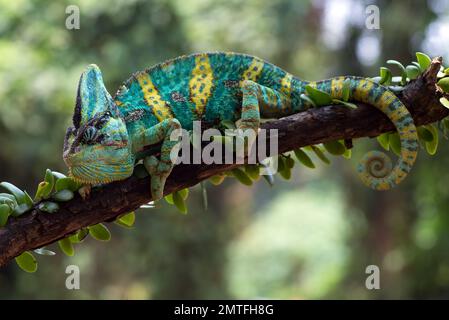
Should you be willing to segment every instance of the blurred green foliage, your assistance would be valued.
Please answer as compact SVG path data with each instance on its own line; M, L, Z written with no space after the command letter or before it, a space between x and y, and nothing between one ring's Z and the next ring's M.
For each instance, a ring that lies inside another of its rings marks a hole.
M88 239L81 247L75 246L76 256L38 256L39 270L33 274L22 273L13 263L0 270L0 298L138 298L390 298L449 298L449 174L446 167L449 151L444 139L436 156L432 157L421 151L417 165L405 183L393 191L380 193L362 187L355 173L355 163L368 149L381 147L366 139L356 142L352 161L335 160L328 166L314 159L318 169L296 168L290 181L277 181L272 189L262 180L249 188L228 180L217 188L208 183L209 211L202 210L200 189L194 189L189 200L189 214L182 215L163 201L154 209L141 209L136 212L136 224L131 231L109 224L113 239L107 244ZM65 129L70 123L78 78L86 64L97 63L103 71L107 87L112 94L131 73L172 57L197 51L227 50L254 54L270 61L305 79L314 80L342 74L373 76L388 58L406 63L414 59L414 52L429 49L432 26L449 16L447 0L393 2L379 0L381 30L367 30L364 24L365 1L330 1L284 0L172 0L92 1L0 0L0 181L10 181L32 193L46 167L65 172L61 154ZM365 288L366 266L376 264L381 269L381 289L369 291ZM81 290L65 289L66 265L78 265L81 272ZM80 30L65 29L66 6L79 5L81 15ZM448 59L446 46L428 55L442 54Z

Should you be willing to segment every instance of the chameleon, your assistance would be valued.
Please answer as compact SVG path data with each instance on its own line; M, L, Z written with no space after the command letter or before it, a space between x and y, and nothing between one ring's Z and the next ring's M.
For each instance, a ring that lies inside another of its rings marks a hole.
M89 185L103 184L128 178L132 175L136 163L141 160L151 177L151 194L154 201L163 197L165 183L174 166L170 158L170 152L177 142L170 139L170 135L177 129L191 130L193 121L200 121L208 127L217 128L222 121L233 121L241 130L259 130L261 119L278 118L305 111L313 106L301 97L307 85L325 92L335 99L342 99L344 94L344 83L349 84L349 101L367 103L384 113L394 125L400 137L401 149L400 155L394 167L389 157L380 151L368 152L359 163L357 171L364 184L376 190L388 190L401 182L411 170L417 155L418 145L417 131L410 112L391 90L367 78L352 76L342 76L311 82L303 80L266 61L254 56L230 52L213 52L187 55L172 59L135 73L121 85L114 97L109 94L104 84L101 72L97 65L89 65L82 74L79 81L73 118L73 125L68 128L65 136L63 158L69 169L69 175L79 182ZM160 155L142 156L144 149L157 144L161 144Z

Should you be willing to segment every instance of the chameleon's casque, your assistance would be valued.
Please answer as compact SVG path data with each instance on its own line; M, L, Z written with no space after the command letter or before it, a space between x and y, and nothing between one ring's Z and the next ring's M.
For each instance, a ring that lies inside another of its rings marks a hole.
M401 154L397 164L393 167L387 156L379 152L367 153L357 169L364 183L377 190L386 190L401 182L410 170L416 158L418 146L417 133L411 115L398 98L387 88L367 79L356 77L339 77L316 82L306 82L267 62L252 56L233 53L203 53L176 58L135 74L121 86L113 100L106 90L99 68L91 64L81 76L72 127L67 130L64 149L64 158L74 178L89 184L103 183L123 179L131 175L137 156L144 148L162 142L160 157L152 156L144 158L144 164L151 176L151 188L153 199L161 199L165 182L173 167L169 152L177 141L170 141L170 134L178 128L191 129L193 121L200 119L205 127L217 127L222 120L239 121L237 125L239 129L259 129L260 118L277 118L306 110L310 105L300 98L307 84L326 92L336 99L343 99L343 83L348 78L350 100L371 104L387 115L399 132L401 143Z

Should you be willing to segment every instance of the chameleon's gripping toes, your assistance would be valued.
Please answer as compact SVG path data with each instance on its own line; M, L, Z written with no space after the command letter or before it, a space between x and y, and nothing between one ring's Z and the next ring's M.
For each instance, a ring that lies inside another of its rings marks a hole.
M387 155L379 152L368 152L357 169L364 183L377 190L386 190L402 181L410 170L416 158L418 146L417 133L411 115L397 97L385 87L363 78L351 77L341 77L310 83L299 79L279 68L253 56L231 53L204 53L182 57L162 63L133 75L119 90L113 99L103 84L101 72L95 65L89 66L80 79L72 127L67 130L64 146L64 159L73 178L88 184L99 184L127 178L132 174L135 162L141 157L151 176L151 190L154 201L163 197L164 184L173 167L170 151L177 142L170 140L170 133L179 128L192 129L193 121L201 120L206 127L215 127L224 120L237 122L237 128L259 130L260 118L276 118L304 111L310 107L300 96L308 84L328 93L335 99L342 99L344 79L350 79L350 100L363 102L373 105L387 115L399 132L401 143L401 155L394 169ZM160 156L142 157L145 148L162 142Z

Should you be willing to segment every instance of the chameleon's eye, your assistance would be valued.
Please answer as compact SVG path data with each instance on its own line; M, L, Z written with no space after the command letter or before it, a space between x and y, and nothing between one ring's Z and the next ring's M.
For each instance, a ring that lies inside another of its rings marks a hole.
M95 127L96 129L100 129L105 125L112 115L111 114L109 111L106 111L95 123Z
M83 136L83 142L87 144L94 142L97 136L97 129L94 127L90 126L84 131Z

